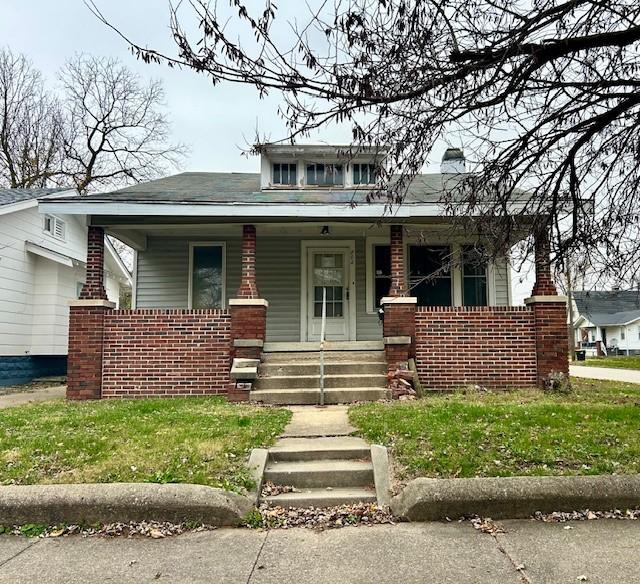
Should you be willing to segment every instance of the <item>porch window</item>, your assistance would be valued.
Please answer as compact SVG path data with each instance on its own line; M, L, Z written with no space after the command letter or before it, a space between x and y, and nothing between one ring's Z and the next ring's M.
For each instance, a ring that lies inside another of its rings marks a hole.
M337 164L311 163L306 165L306 184L310 186L342 186L344 182L343 164Z
M272 166L272 184L277 185L297 185L297 163L274 163Z
M373 250L374 274L373 272L374 308L381 307L381 298L389 296L391 284L391 253L389 245L374 245Z
M351 166L353 167L352 175L354 185L371 185L376 183L376 165L368 163L355 163Z
M437 246L411 245L409 249L409 279L410 295L416 297L418 306L452 306L451 250L450 246Z
M488 304L487 299L487 265L484 255L484 249L472 245L462 246L462 264L463 286L463 305L468 306L485 306Z
M224 244L206 244L191 244L189 302L189 307L195 309L206 309L223 308L224 304L225 283L224 279L225 261Z

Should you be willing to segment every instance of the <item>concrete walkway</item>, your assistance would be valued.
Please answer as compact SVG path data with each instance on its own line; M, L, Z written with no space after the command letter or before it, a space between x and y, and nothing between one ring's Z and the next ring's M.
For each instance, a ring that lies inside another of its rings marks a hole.
M23 405L30 403L55 400L65 398L66 385L57 385L54 386L30 390L19 391L14 393L0 394L0 409Z
M36 540L0 535L0 583L27 582L55 583L72 582L263 583L322 584L326 583L521 584L575 584L579 582L629 584L638 582L637 559L640 555L640 522L605 520L559 524L546 524L529 520L501 522L507 533L494 536L478 532L469 524L450 523L402 524L394 526L352 527L322 532L300 529L265 531L230 529L188 534L167 539L77 537Z
M611 368L570 365L570 375L577 377L601 380L608 380L626 382L640 384L640 370L634 370Z
M356 430L349 422L348 417L348 406L340 405L330 405L323 408L312 406L289 406L289 409L294 413L282 436L283 438L288 437L311 437L334 436L347 436Z

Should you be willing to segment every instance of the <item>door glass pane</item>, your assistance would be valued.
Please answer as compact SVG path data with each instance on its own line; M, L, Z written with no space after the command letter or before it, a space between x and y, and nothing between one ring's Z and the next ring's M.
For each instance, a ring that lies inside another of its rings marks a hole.
M327 318L341 318L343 315L343 302L345 271L343 254L325 253L313 253L313 297L314 301L313 312L315 318L321 318L322 314L322 307L323 289L326 289L326 314Z
M222 308L222 302L223 276L222 269L222 246L194 246L192 249L193 256L192 287L192 307L197 309L200 308Z

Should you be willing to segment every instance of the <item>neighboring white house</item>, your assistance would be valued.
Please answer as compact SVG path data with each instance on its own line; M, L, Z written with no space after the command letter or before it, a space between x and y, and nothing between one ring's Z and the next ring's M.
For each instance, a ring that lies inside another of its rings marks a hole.
M69 310L68 301L77 298L85 278L85 265L87 250L87 227L80 217L59 215L43 215L38 213L38 199L73 195L75 191L68 189L0 189L0 386L45 375L63 374L66 370ZM121 286L131 287L131 276L108 239L105 248L106 288L109 299L118 303Z
M612 291L582 291L573 293L574 329L576 347L585 349L589 356L608 354L640 354L640 290L634 290L624 291L618 290Z

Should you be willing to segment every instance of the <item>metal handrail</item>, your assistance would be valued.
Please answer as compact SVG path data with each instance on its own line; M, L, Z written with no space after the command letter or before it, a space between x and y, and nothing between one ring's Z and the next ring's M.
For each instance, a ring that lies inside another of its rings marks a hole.
M326 317L326 287L323 286L322 313L320 340L320 407L324 406L324 392L325 388L324 367L324 349L325 339Z

